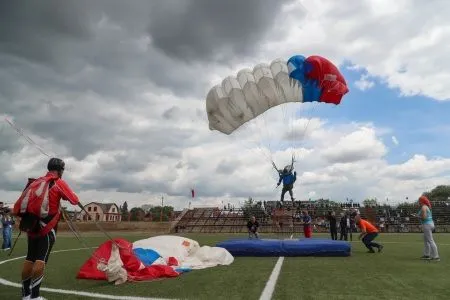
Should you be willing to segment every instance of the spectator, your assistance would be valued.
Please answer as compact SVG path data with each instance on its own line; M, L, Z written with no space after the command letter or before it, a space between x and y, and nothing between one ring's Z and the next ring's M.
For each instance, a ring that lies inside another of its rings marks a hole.
M437 247L434 241L432 232L435 228L431 210L431 204L427 197L421 196L419 199L419 203L421 207L420 211L418 212L418 216L421 222L424 234L424 255L420 258L427 260L440 261Z
M310 216L309 215L307 210L304 210L303 212L303 216L304 234L305 238L311 238L312 234L311 222L312 220Z
M252 216L250 220L248 221L247 225L249 236L250 239L254 237L258 239L259 239L259 232L258 234L259 223L256 219L255 216Z
M348 239L348 234L349 220L347 214L343 213L341 213L340 226L340 240L342 240L344 238L346 242Z
M330 211L328 217L329 222L330 226L330 231L332 239L333 240L337 240L337 222L336 218L335 213L334 211Z
M10 249L12 244L12 228L15 223L14 218L11 217L10 212L8 208L3 208L2 213L2 217L1 221L3 229L2 231L3 235L3 238L2 249L6 251Z

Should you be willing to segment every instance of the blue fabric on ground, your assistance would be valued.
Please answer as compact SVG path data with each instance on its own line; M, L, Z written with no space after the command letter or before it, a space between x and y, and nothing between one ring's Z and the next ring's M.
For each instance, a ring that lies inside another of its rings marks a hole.
M324 239L312 239L290 240L266 239L233 239L221 242L215 246L224 248L230 252L234 256L283 256L287 257L304 256L351 256L351 244L346 241L340 241Z
M154 261L161 257L156 251L150 249L136 248L132 250L134 253L138 258L145 266L149 266L153 264Z

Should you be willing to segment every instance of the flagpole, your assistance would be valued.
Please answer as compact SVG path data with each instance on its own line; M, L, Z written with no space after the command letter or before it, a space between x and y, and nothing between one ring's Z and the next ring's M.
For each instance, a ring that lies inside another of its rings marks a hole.
M163 211L164 203L164 196L161 196L161 205L160 218L160 222L162 222Z

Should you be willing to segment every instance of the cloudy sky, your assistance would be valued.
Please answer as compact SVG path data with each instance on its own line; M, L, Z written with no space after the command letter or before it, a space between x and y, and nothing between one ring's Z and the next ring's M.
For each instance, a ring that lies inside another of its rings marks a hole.
M348 198L360 201L367 197L389 198L390 203L416 198L422 191L450 181L450 126L448 122L450 111L450 43L450 3L445 0L412 1L398 0L337 1L207 0L162 1L70 0L64 1L1 1L0 6L0 167L0 200L13 203L28 178L44 174L48 157L40 152L64 158L67 164L65 177L84 202L97 201L124 203L125 199L132 206L158 203L162 194L166 203L182 209L191 201L193 206L213 205L230 202L236 204L250 196L260 200L276 199L280 196L270 158L278 165L289 164L292 153L296 153L298 178L295 188L297 200L324 197L339 201ZM322 104L279 107L229 136L209 130L205 107L205 99L209 89L240 69L297 54L325 56L337 64L347 80L350 91L339 107ZM32 145L6 122L5 117L37 144ZM196 199L190 199L191 186L196 189Z

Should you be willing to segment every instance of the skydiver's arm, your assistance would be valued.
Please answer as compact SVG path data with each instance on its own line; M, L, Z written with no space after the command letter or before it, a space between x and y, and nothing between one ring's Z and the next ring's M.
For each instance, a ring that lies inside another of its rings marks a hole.
M361 227L361 232L358 238L359 239L363 238L367 233L366 230L366 228L363 224Z
M75 205L79 203L79 199L78 197L72 190L69 186L63 179L58 179L60 180L56 181L56 185L59 189L60 190L62 199L63 199L70 202L73 205Z
M421 218L423 220L425 220L427 217L427 208L424 204L421 209L420 219Z

